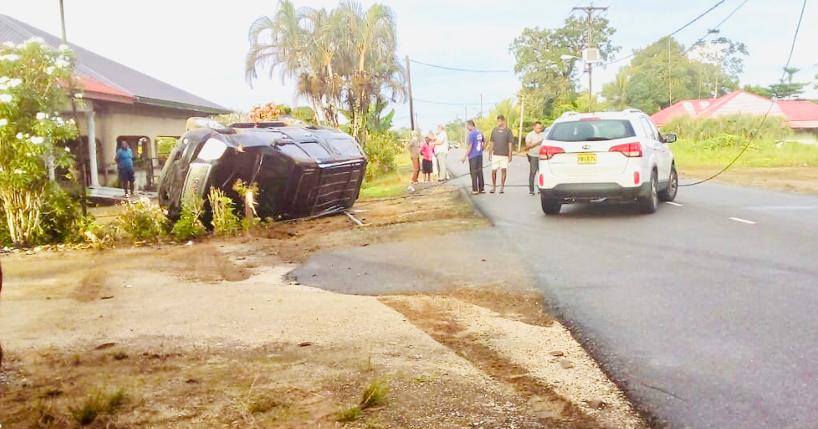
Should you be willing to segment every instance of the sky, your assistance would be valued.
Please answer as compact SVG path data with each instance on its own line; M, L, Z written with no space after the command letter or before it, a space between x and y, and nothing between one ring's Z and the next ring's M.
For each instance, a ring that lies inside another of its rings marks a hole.
M248 49L247 30L255 18L275 13L276 0L144 0L138 1L64 0L69 41L229 108L247 111L251 106L268 102L307 105L306 100L295 100L292 82L282 82L279 73L265 74L251 86L244 79L244 58ZM514 60L508 46L526 27L557 28L576 5L588 5L584 0L380 0L392 7L397 18L399 58L408 56L417 61L461 68L509 70L504 73L480 74L446 71L413 64L411 70L418 124L423 130L450 120L479 114L482 95L484 113L489 111L493 103L516 95L520 82L513 72ZM779 79L801 7L802 0L751 0L721 27L721 35L747 43L750 51L741 80L741 84L769 84ZM599 0L594 5L610 7L604 14L617 30L613 38L624 56L666 35L717 3L717 0ZM0 12L59 36L60 29L58 0L2 0ZM818 3L808 4L792 65L802 69L795 80L811 81L818 71ZM691 44L738 6L744 0L727 0L715 10L676 36L685 45ZM617 68L626 62L605 69L597 68L594 73L594 92L614 78ZM409 126L408 104L396 105L395 127ZM339 0L294 0L297 6L334 7ZM587 88L587 77L583 74L582 85ZM806 96L818 97L812 88ZM364 0L364 7L375 2Z

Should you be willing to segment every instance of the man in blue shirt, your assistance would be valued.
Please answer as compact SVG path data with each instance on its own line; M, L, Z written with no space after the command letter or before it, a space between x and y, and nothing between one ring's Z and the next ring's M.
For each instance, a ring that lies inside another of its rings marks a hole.
M484 192L483 158L484 144L484 135L477 129L473 120L467 120L468 138L468 146L467 151L462 160L464 163L468 158L472 183L472 194L476 195Z
M117 164L120 186L124 189L126 197L132 196L134 192L134 183L135 177L133 159L133 152L126 141L120 141L115 157L115 161Z

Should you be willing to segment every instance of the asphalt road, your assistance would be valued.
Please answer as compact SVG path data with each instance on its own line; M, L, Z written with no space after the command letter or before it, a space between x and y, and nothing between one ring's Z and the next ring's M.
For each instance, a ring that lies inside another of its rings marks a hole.
M641 215L628 206L602 205L565 206L561 215L548 218L541 213L538 196L529 196L527 187L511 187L502 195L483 194L473 198L480 209L494 221L499 239L516 248L556 313L642 408L670 427L721 428L818 428L818 197L806 196L710 183L681 189L675 205L663 204L654 215ZM520 185L527 183L528 164L523 158L515 158L510 170L509 184ZM466 172L465 165L450 162L453 171Z

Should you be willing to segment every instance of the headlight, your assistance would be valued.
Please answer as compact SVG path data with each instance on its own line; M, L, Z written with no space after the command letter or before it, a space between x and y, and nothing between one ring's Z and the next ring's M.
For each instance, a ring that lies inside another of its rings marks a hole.
M220 158L224 153L227 147L225 143L215 138L211 138L205 142L200 151L197 158L207 161L212 161Z

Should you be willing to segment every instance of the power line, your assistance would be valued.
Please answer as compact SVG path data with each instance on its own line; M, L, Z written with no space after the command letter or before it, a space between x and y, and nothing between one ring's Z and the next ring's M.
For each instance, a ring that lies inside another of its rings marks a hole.
M741 9L750 0L745 0L735 8L723 19L714 27L708 30L707 33L686 49L684 53L686 54L693 49L703 41L711 34L717 30L726 22L733 17L733 15Z
M756 128L750 135L747 142L742 148L740 152L723 168L716 173L704 179L692 183L680 185L681 186L693 186L707 182L714 179L722 174L732 167L743 155L747 151L759 132L766 122L775 104L774 95L770 100L770 105ZM784 68L780 80L783 81L791 62L795 49L797 40L804 16L807 0L803 0L802 6L795 31Z
M696 22L723 4L727 0L720 0L708 9L697 16L666 36L661 37L671 37L677 34ZM615 60L610 61L606 63L602 66L606 66L622 62L631 58L635 56L639 52L637 51L623 57L619 58Z
M478 106L482 104L486 104L491 105L498 104L501 102L490 102L486 101L482 102L454 102L438 101L419 98L414 98L414 101L427 104L439 105L464 106Z
M514 73L514 70L484 69L473 69L444 66L435 64L427 63L415 60L410 60L411 62L419 65L451 71L463 72L472 73Z

